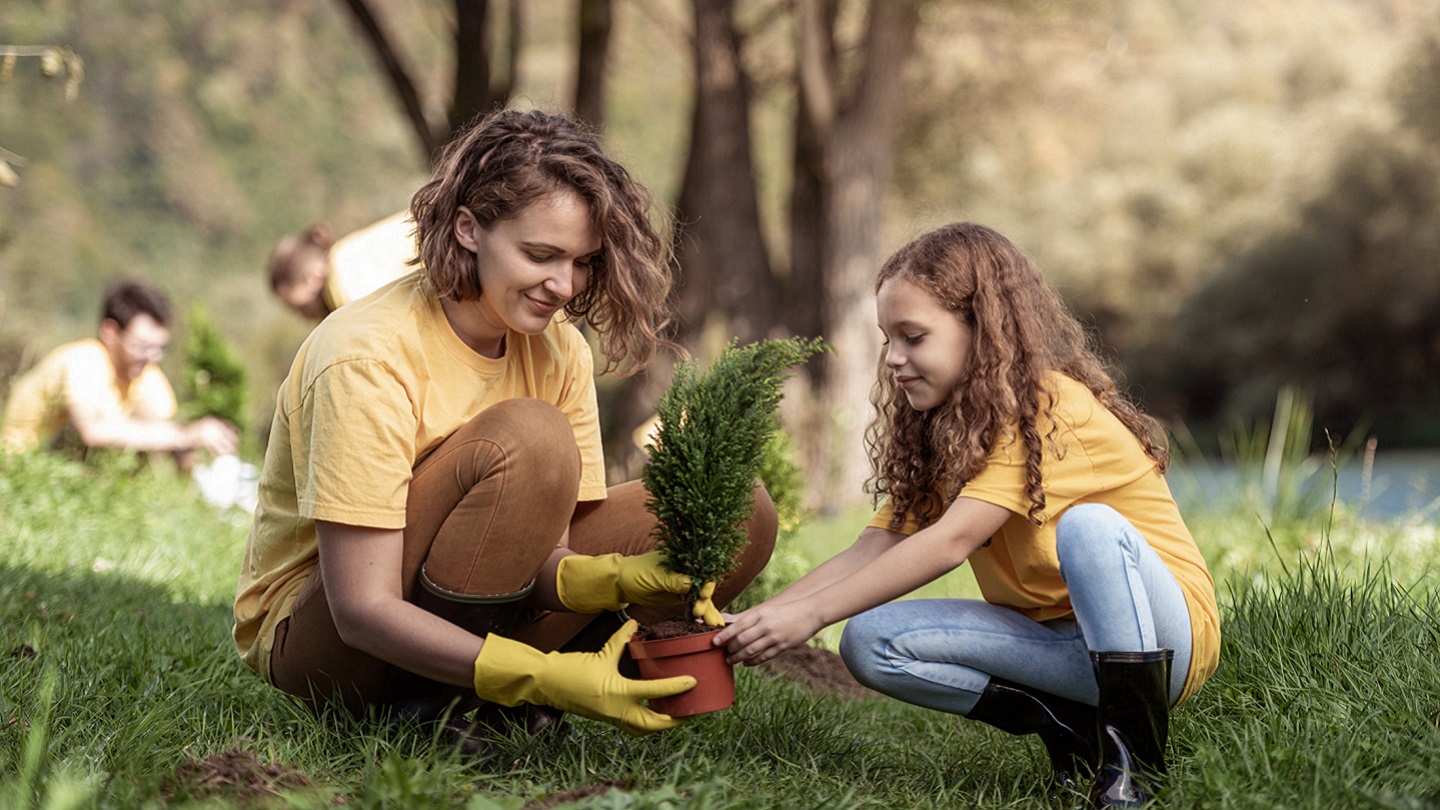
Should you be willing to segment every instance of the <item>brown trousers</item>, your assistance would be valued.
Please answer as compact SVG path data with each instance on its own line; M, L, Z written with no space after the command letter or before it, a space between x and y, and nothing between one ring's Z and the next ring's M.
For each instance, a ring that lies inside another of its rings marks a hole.
M531 584L569 525L569 548L580 554L641 554L653 549L654 516L644 507L649 494L638 480L609 488L606 499L589 505L575 518L580 468L579 454L570 425L559 409L538 399L514 399L491 406L449 437L415 468L408 495L402 572L404 598L417 602L421 568L433 583L450 592L476 596L517 594ZM394 682L417 680L388 663L344 644L335 628L318 566L301 588L290 615L276 626L270 671L274 685L317 710L337 702L356 715L395 700ZM599 649L616 623L613 617L543 611L524 605L505 635L543 650ZM762 571L773 549L777 530L776 508L763 487L756 486L755 509L747 525L748 543L737 555L738 566L717 585L714 602L726 606ZM674 616L672 609L635 606L626 612L643 624Z

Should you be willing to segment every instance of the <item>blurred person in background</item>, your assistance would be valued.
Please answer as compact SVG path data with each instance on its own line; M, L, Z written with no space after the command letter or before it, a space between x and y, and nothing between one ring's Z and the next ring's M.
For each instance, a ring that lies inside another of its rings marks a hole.
M183 469L188 469L194 462L192 451L203 450L217 456L235 453L239 437L233 425L211 416L186 424L175 420L177 405L172 387L159 365L171 338L172 309L164 293L144 282L126 281L112 285L105 294L98 336L64 344L50 352L36 366L16 379L7 401L0 433L0 446L12 454L40 449L83 451L93 448L172 452Z
M415 224L407 209L335 240L328 225L322 222L313 223L302 232L284 236L272 251L268 265L271 287L277 298L302 316L318 321L343 305L366 295L414 269L407 263L416 256Z

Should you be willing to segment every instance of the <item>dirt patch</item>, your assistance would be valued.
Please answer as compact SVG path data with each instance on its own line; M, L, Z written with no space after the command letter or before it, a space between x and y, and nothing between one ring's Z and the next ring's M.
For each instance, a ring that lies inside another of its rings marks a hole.
M160 794L167 802L178 797L197 799L223 797L242 805L252 802L278 797L284 791L307 787L310 783L303 773L279 764L262 765L251 752L239 748L197 759L192 758L163 780Z
M11 651L11 659L35 659L37 654L34 648L27 644L20 644Z
M593 785L583 786L548 796L543 799L526 803L522 810L548 810L565 804L603 795L612 789L627 791L631 788L631 783L627 781L616 781Z
M854 679L838 654L820 647L801 645L792 648L757 667L760 672L793 680L813 693L829 695L845 699L855 699L880 697L879 693L865 687Z

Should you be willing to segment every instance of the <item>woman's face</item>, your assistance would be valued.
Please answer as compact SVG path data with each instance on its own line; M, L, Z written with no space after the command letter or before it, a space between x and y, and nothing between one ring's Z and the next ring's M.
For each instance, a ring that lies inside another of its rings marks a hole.
M973 341L973 330L959 316L943 307L930 293L904 278L892 278L882 284L877 294L878 323L885 339L885 364L912 407L918 410L929 410L948 401L969 367Z
M544 331L555 314L584 289L590 277L591 263L603 246L588 203L573 190L560 190L540 198L513 218L495 221L489 229L482 227L469 210L461 207L456 219L456 236L461 245L476 254L482 292L475 304L474 320L482 334L474 336L482 340L500 340L508 329L531 335Z

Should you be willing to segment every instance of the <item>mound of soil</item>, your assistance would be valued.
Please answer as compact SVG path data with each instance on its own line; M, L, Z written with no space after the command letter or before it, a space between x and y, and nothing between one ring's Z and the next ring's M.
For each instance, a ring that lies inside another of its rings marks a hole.
M593 785L583 786L551 795L541 800L532 801L525 804L523 810L545 810L589 798L601 796L613 789L624 791L630 790L631 783L627 781L615 781Z
M180 766L163 781L161 795L167 802L178 797L197 799L221 797L243 804L254 800L279 796L282 791L305 787L310 783L303 773L279 764L264 765L252 753L238 748L199 759L191 759Z
M764 673L793 680L813 693L829 695L844 699L856 699L880 697L879 693L865 687L854 679L838 654L820 647L799 645L758 666L758 670Z

